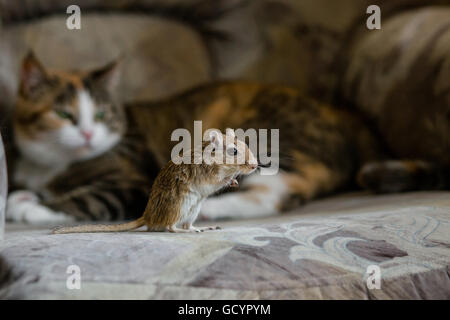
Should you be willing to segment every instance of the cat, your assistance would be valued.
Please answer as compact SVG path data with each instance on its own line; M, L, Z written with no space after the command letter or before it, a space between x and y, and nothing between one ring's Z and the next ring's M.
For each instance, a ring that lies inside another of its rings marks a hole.
M133 209L133 203L139 203L140 188L145 190L148 183L130 159L120 154L124 152L133 152L132 148L120 148L119 145L126 131L126 119L122 106L116 100L113 94L118 85L120 77L120 69L117 61L98 69L87 72L66 72L46 70L31 51L24 58L21 69L18 97L13 116L14 145L18 155L10 162L11 192L8 198L6 216L9 220L33 223L43 223L68 222L75 219L98 220L121 219L125 218L125 208Z
M315 198L359 185L381 192L443 187L445 181L436 166L419 160L387 161L392 155L386 151L380 138L357 113L321 103L301 94L297 89L278 85L261 84L243 81L224 81L205 84L160 101L128 103L122 108L111 95L119 80L115 62L92 72L48 73L32 54L24 59L18 102L14 118L15 140L21 155L13 174L13 181L24 186L25 190L12 192L8 199L7 217L11 220L35 223L58 223L74 220L118 220L139 217L144 210L150 186L158 171L170 158L172 149L176 142L171 141L171 133L177 128L185 128L193 133L194 120L202 120L203 130L210 128L279 129L279 172L275 175L252 174L242 182L240 191L221 194L205 200L199 217L206 219L242 218L264 217L284 212ZM97 133L103 136L99 144L85 145L95 141Z
M200 217L209 220L265 217L290 210L312 199L340 191L361 187L377 193L383 193L448 188L450 182L447 164L437 162L433 163L419 159L391 160L396 157L385 145L384 140L363 115L353 110L335 107L322 103L304 95L294 88L278 85L262 84L236 80L211 83L191 89L181 94L156 102L139 102L128 104L126 108L134 128L140 132L144 142L160 168L170 157L171 150L175 142L169 143L171 132L177 128L186 128L193 133L194 120L202 120L203 130L214 128L271 129L279 129L279 173L275 175L254 174L243 180L241 191L223 194L207 199L203 204Z

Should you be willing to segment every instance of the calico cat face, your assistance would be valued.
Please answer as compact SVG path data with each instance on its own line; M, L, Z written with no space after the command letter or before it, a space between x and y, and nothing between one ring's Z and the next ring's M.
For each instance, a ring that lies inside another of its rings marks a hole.
M89 72L52 72L45 70L32 53L25 57L22 65L18 101L15 109L14 122L14 128L16 144L24 157L32 161L44 165L61 165L93 158L109 150L118 143L125 130L125 121L123 111L113 98L113 93L118 83L119 75L117 63L112 63L100 69Z

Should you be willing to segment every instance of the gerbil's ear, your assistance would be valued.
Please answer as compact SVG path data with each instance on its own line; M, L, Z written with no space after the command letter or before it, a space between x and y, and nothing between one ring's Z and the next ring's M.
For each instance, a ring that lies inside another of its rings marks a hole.
M90 72L87 77L89 79L96 85L100 86L112 93L116 90L120 82L121 74L120 66L123 59L124 58L120 57L119 58L98 69L96 69Z
M209 133L209 138L212 144L216 146L214 147L219 147L223 145L223 138L221 133L215 130L211 130Z
M25 57L22 62L20 74L20 82L19 86L20 90L20 93L26 96L30 95L33 91L41 85L45 83L47 79L47 75L45 70L32 51L30 50Z

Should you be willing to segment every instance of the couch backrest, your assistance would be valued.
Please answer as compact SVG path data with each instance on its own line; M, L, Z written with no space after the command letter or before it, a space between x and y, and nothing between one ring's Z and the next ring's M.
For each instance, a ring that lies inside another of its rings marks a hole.
M82 10L82 30L68 30L65 26L67 15L65 11L71 0L36 0L18 1L0 0L0 16L5 21L0 43L0 94L3 104L11 105L14 100L19 62L27 49L32 48L47 66L59 68L91 68L107 62L121 54L126 54L123 66L124 74L120 95L124 100L153 99L168 95L199 83L222 78L240 78L293 85L314 96L330 101L334 98L345 59L346 50L356 29L365 28L366 9L372 0L261 0L257 1L235 0L81 0L77 2ZM381 0L376 2L382 7L383 19L396 12L417 6L443 2L443 0L401 0L395 1Z

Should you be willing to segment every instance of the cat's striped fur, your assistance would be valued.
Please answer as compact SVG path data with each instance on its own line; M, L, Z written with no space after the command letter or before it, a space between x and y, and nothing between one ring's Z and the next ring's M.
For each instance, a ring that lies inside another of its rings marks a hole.
M216 128L223 130L227 127L247 129L279 129L280 137L279 149L280 173L275 176L251 176L244 183L244 190L220 196L214 199L207 200L202 209L203 217L212 218L259 216L267 215L289 209L298 204L316 197L353 185L355 175L362 164L370 160L380 159L381 155L377 140L366 127L361 119L346 111L333 108L303 96L295 89L282 86L260 84L238 81L208 84L164 101L153 103L138 103L127 106L130 116L136 123L135 127L144 135L147 149L151 151L160 166L170 159L170 152L173 145L169 140L172 131L177 128L186 128L192 132L194 120L203 120L203 129Z

